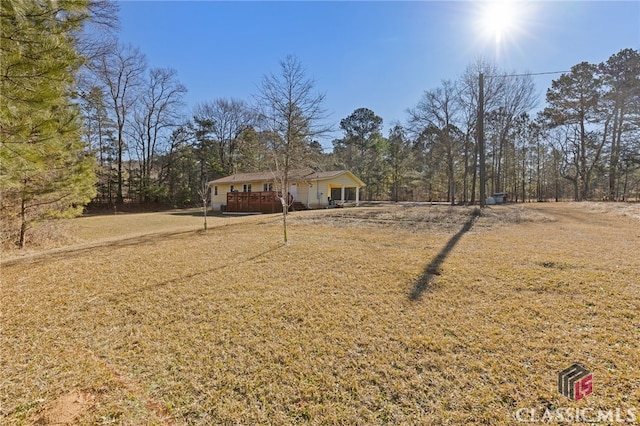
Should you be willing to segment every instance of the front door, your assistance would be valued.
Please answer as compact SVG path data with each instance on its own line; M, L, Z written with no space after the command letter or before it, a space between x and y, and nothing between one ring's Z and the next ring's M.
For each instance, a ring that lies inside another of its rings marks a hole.
M293 199L293 200L297 200L297 185L295 184L293 184L289 186L289 193L292 195Z

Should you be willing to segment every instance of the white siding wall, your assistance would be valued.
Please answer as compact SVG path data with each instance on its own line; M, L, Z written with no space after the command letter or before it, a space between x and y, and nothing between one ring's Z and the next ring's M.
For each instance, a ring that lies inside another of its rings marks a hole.
M312 208L324 208L328 206L328 198L330 195L328 189L328 181L320 181L318 182L313 182L313 186L310 190L311 196L310 204Z
M309 185L305 182L301 182L303 183L298 183L297 188L297 200L305 205L308 205L309 199Z

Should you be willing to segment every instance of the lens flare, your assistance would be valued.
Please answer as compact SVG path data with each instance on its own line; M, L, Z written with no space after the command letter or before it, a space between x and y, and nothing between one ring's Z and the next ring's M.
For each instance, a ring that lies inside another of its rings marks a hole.
M488 3L484 12L482 19L483 30L498 43L501 41L503 34L514 30L515 24L517 20L517 14L512 2L504 1L496 2Z
M532 2L525 2L509 0L496 0L494 1L488 1L478 2L475 17L477 33L484 42L494 46L496 52L496 56L500 56L500 52L509 46L517 45L517 41L520 37L527 36L527 32L533 17Z

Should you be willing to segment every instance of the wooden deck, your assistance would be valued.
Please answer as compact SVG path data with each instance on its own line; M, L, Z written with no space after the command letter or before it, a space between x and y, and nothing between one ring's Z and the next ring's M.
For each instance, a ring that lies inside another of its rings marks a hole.
M266 213L264 214L282 212L282 205L275 191L263 191L259 192L228 192L227 197L226 212L259 213Z

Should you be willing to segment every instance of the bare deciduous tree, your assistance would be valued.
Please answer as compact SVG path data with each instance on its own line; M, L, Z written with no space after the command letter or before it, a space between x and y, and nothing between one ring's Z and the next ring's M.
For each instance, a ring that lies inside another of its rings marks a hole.
M330 127L324 122L327 117L323 105L325 94L315 92L315 82L307 77L305 70L300 62L295 56L290 55L280 62L280 73L267 75L263 77L256 100L261 123L270 136L270 148L273 158L274 176L281 193L280 197L283 208L283 229L284 243L287 244L287 235L286 218L290 200L288 196L290 174L293 169L306 166L311 152L310 145L313 139L330 131Z
M202 181L199 189L198 190L198 194L202 202L204 221L204 230L207 231L208 227L207 219L207 215L208 205L210 193L210 189L207 181Z
M128 45L116 44L110 53L99 56L91 65L91 70L105 89L110 111L114 115L117 131L117 184L116 203L123 203L123 155L127 148L127 144L125 140L125 126L130 118L131 112L139 97L139 88L142 83L142 78L147 66L145 57L138 49Z
M140 161L140 191L143 201L147 201L152 178L152 174L155 158L159 154L158 150L163 148L157 146L163 141L169 141L171 131L179 125L181 118L180 111L183 105L182 96L188 91L177 79L177 73L174 69L155 68L150 70L149 77L136 109L133 135L136 142L136 148Z
M119 3L109 0L87 0L88 18L83 24L82 30L76 34L77 43L79 52L86 58L88 63L90 63L107 54L111 48L117 37L117 32L119 29Z
M209 135L213 138L213 142L216 147L217 155L224 174L237 173L238 155L240 148L241 136L244 131L255 124L255 114L245 101L233 98L228 99L219 98L211 102L206 102L197 106L195 110L195 120L200 123L206 123L209 128Z
M478 175L479 157L478 142L478 124L477 120L479 99L479 75L492 76L498 75L499 71L496 65L483 59L478 59L467 67L458 83L458 100L461 105L461 110L464 124L461 128L465 136L466 141L464 149L465 157L465 171L471 170L471 181L469 186L466 181L469 175L465 174L465 187L470 186L470 204L474 204L476 200L476 186ZM483 99L485 112L494 109L499 101L502 79L488 78L484 81ZM474 136L477 143L470 143Z
M409 123L414 133L419 134L430 128L436 134L434 141L438 144L429 148L442 152L447 166L448 190L448 197L451 204L455 204L456 192L456 167L464 139L460 137L460 132L455 125L460 107L457 101L457 89L456 84L450 81L443 81L441 88L426 91L416 107L408 110L409 114Z

